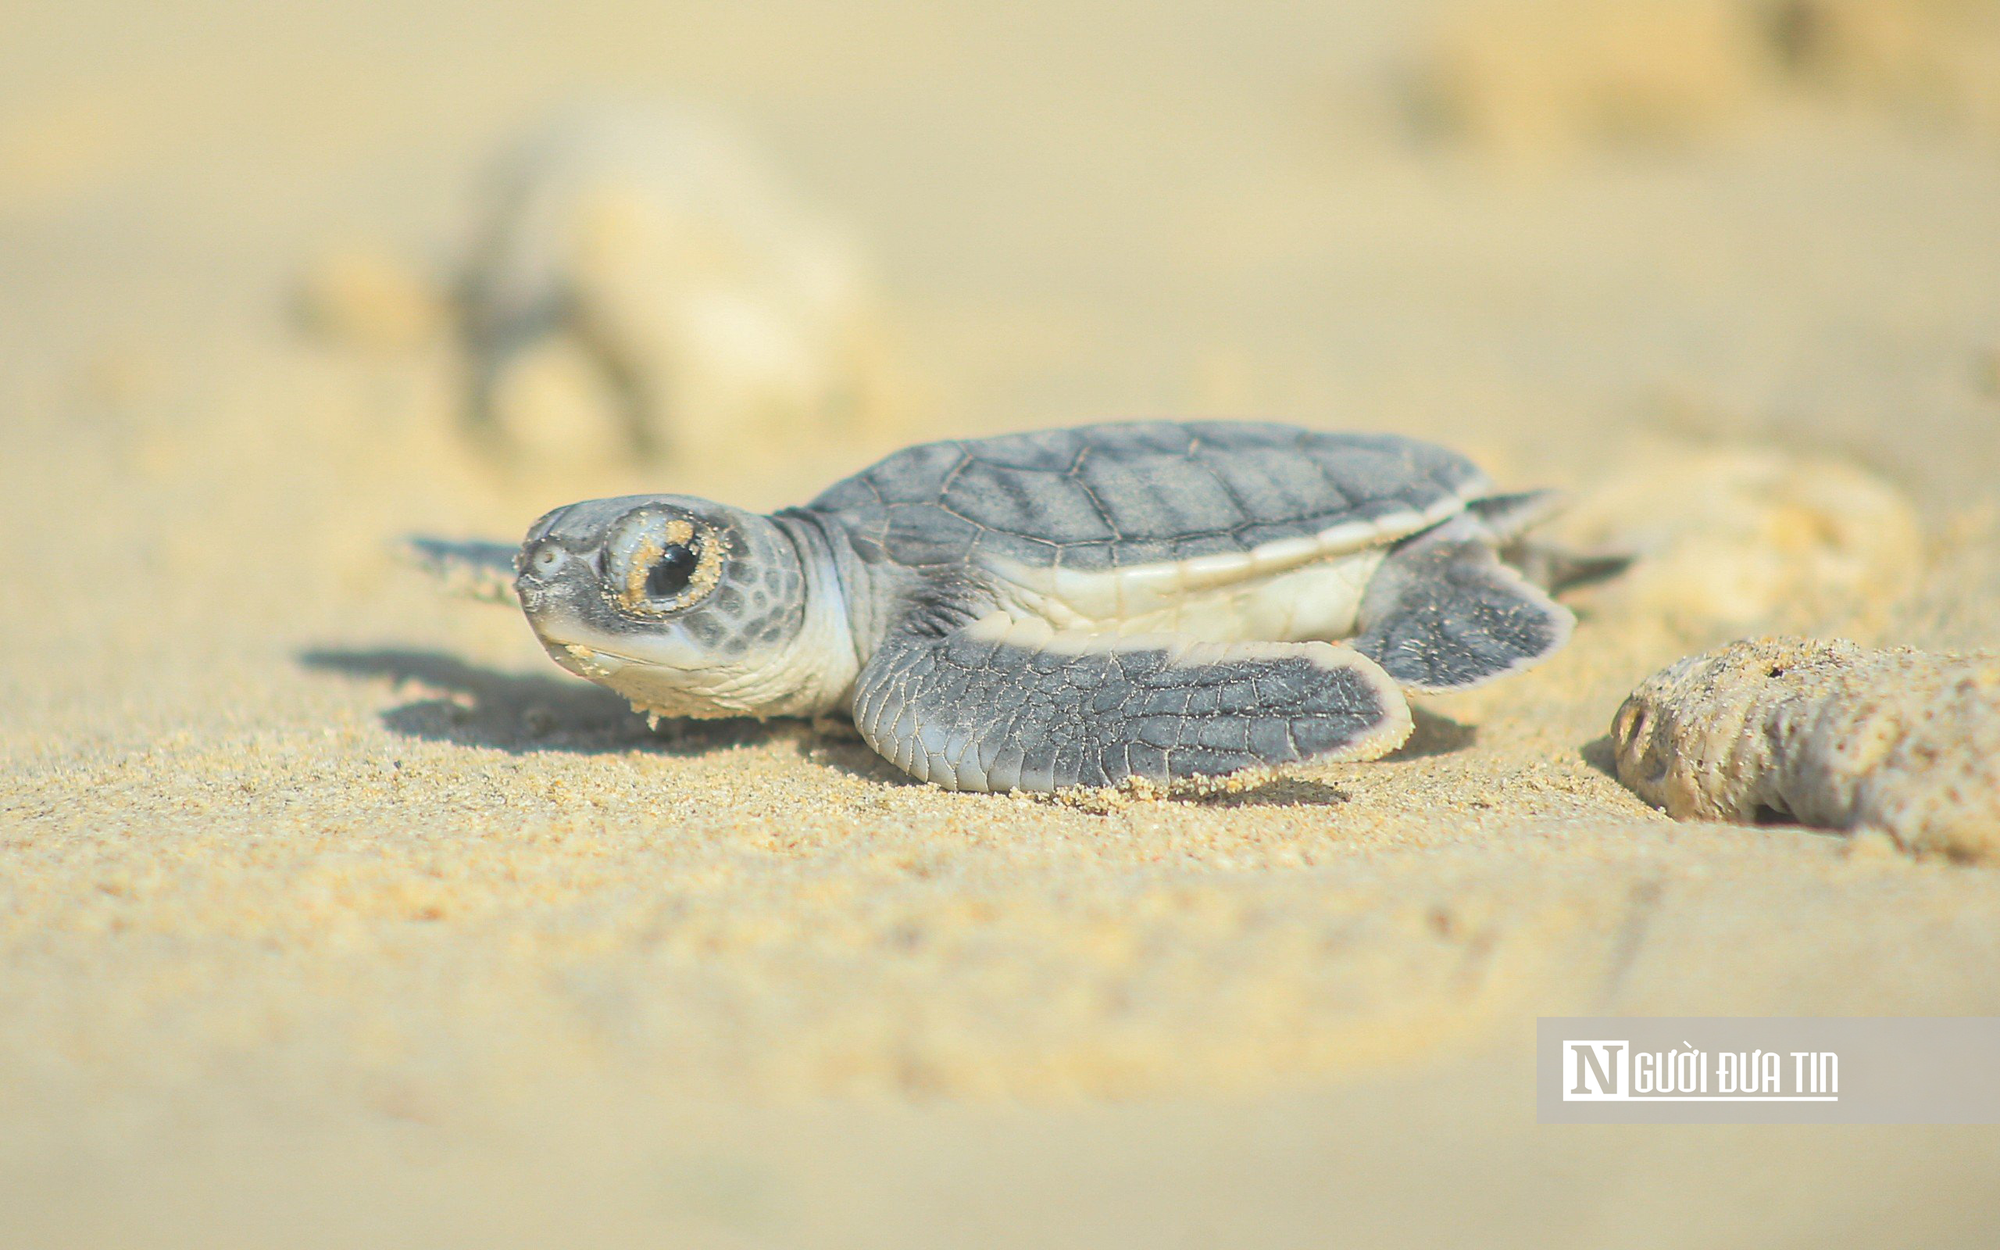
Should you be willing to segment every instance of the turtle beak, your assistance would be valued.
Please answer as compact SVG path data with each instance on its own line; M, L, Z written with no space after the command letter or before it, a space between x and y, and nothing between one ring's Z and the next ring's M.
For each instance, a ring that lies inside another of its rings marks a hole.
M604 629L593 629L589 623L606 615L596 561L591 551L582 551L558 536L527 541L519 557L514 589L522 610L534 632L546 643L559 646L575 642L591 643Z

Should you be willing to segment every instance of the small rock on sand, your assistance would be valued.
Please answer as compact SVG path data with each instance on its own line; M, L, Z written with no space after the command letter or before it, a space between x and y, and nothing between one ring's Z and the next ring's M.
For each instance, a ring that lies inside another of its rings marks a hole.
M2000 861L2000 655L1936 655L1911 649L1870 650L1849 642L1777 637L1739 642L1678 662L1645 681L1620 707L1612 727L1618 775L1633 790L1677 818L1746 821L1771 811L1817 827L1885 833L1907 850L1962 860Z

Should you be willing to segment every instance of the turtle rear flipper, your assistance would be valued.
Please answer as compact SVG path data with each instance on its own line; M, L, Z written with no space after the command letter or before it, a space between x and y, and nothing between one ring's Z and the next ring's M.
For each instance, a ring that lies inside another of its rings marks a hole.
M398 556L406 563L430 575L446 593L481 601L512 606L517 604L514 586L516 576L515 559L519 545L477 541L456 541L423 536L406 536L395 545Z
M1566 501L1563 491L1544 489L1512 494L1486 496L1466 501L1466 512L1481 524L1504 562L1519 570L1532 584L1553 595L1572 588L1593 584L1622 574L1634 560L1626 553L1581 551L1529 535L1530 531L1561 509Z
M1555 596L1571 590L1594 585L1622 575L1633 565L1636 557L1630 554L1578 551L1558 544L1523 538L1500 548L1501 560L1521 572L1530 583Z
M871 747L919 779L957 790L1049 792L1142 780L1168 785L1300 762L1376 758L1399 746L1412 729L1409 711L1394 682L1364 655L1321 642L1213 644L1156 636L1127 637L1054 629L1045 622L997 613L941 635L908 628L889 638L858 677L854 708L856 725Z
M1574 616L1501 561L1489 543L1476 540L1419 541L1397 550L1379 568L1362 600L1354 647L1377 663L1406 690L1424 693L1468 689L1538 662L1566 642L1574 626Z

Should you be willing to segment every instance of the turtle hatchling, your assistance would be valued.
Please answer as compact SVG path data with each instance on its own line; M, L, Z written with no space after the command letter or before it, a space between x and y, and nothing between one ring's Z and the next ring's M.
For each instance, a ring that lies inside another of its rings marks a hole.
M1413 728L1405 694L1466 690L1541 661L1566 641L1575 619L1501 556L1519 557L1523 532L1553 507L1553 491L1500 495L1475 465L1450 450L1395 435L1319 432L1272 423L1134 422L929 443L899 451L802 506L764 515L684 495L645 495L577 502L542 516L520 546L414 539L413 550L436 573L474 593L515 599L554 661L659 717L850 717L869 746L913 777L954 790L1052 792L1093 787L1203 787L1293 764L1378 758L1402 744Z

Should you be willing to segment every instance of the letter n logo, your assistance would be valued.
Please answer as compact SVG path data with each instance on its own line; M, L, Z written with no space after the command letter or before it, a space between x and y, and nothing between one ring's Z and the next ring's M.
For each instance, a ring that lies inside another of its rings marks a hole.
M1566 1040L1562 1042L1563 1080L1562 1095L1563 1101L1589 1101L1624 1100L1630 1097L1630 1046L1628 1040Z

